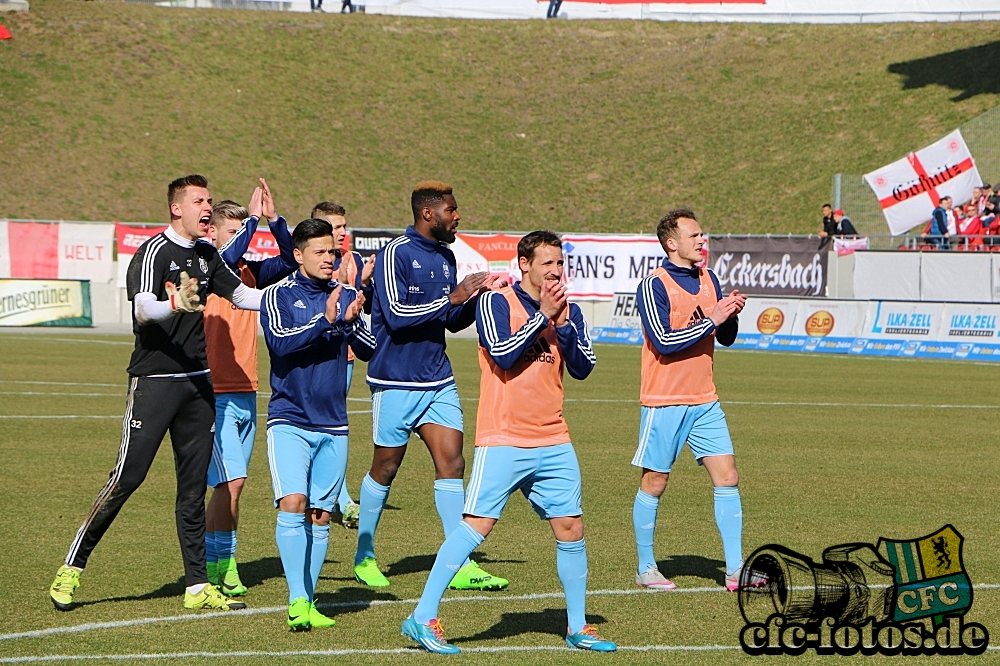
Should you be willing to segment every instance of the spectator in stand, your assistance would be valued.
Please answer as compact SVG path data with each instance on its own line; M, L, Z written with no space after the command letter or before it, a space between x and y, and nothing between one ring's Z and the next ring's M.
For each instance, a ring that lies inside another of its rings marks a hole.
M935 246L939 249L949 249L950 243L949 221L951 217L949 213L952 201L951 197L947 196L941 198L938 205L932 212L932 218L929 229L924 235L927 243Z
M833 209L831 204L827 203L822 206L822 215L821 228L818 233L819 237L823 239L826 239L837 234L837 224L834 218Z
M858 233L849 218L845 216L843 210L838 209L833 212L834 228L832 235L840 237L857 237Z
M986 204L989 198L989 184L986 184L981 187L974 187L971 202L976 208L976 215L981 215L985 209Z

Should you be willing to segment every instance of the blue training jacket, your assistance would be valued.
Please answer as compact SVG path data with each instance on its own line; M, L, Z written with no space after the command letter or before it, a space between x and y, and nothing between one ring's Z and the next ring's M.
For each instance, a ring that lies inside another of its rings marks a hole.
M738 318L732 318L718 328L708 316L680 329L672 330L670 326L670 301L662 281L655 274L642 279L637 289L637 305L645 334L659 354L666 355L681 351L693 345L703 338L715 333L717 341L724 346L731 346L735 341L738 331ZM669 259L664 259L662 266L683 289L692 295L697 294L701 287L697 267L685 268L674 265ZM711 270L706 269L715 287L717 299L722 299L721 288L717 278Z
M486 350L500 368L507 370L513 367L524 354L529 351L541 332L548 326L549 320L539 309L540 304L522 289L519 282L512 287L528 316L528 321L517 331L510 331L510 309L508 299L495 292L487 292L481 296L477 313L477 327L480 345ZM589 336L585 319L578 305L571 303L567 324L556 328L558 344L567 370L572 377L579 380L585 379L596 365L596 359Z
M346 399L347 349L348 343L358 358L367 362L374 353L376 342L361 316L348 324L340 314L332 325L325 317L326 302L337 282L320 284L296 272L283 281L265 289L260 314L265 339L270 356L270 381L272 393L269 403L267 426L286 424L309 430L348 435L348 425ZM339 302L341 313L357 298L357 290L344 284Z
M280 251L279 256L257 261L244 260L254 277L257 289L262 289L283 279L299 268L293 253L293 242L285 219L280 216L275 220L267 222ZM235 270L249 248L253 236L257 229L259 221L257 217L252 216L244 220L241 228L219 251L224 262Z
M452 305L448 297L457 286L455 257L452 251L442 243L426 239L409 226L403 235L389 242L379 253L373 281L375 287L371 314L372 330L377 341L377 351L367 367L367 382L371 387L416 390L435 390L455 382L446 352L445 330L457 332L470 326L475 320L477 296L462 305Z

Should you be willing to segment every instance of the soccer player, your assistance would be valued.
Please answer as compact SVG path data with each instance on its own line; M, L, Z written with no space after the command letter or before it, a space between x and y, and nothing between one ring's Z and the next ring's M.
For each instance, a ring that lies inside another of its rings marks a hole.
M257 312L237 309L218 296L209 295L204 314L206 348L215 394L216 413L214 445L207 482L213 490L206 514L206 550L208 579L227 596L241 596L248 590L240 580L235 557L240 497L246 477L256 435L258 372ZM252 196L249 210L232 201L214 203L210 228L210 237L223 259L248 287L264 288L279 281L297 269L290 235L284 218L276 215L273 199L265 180L261 179ZM261 261L247 261L243 257L249 247L261 216L265 216L281 254Z
M213 203L206 178L192 174L169 183L167 197L171 223L166 230L141 244L127 270L127 295L133 303L133 328L136 344L128 369L130 377L119 454L108 481L96 498L49 590L53 602L59 610L70 610L80 577L89 557L129 497L143 482L165 433L170 432L177 479L176 522L184 563L186 586L184 608L228 611L246 606L228 599L208 582L205 561L205 482L212 453L215 418L215 400L205 349L202 303L209 293L218 294L242 309L259 310L261 292L244 285L222 260L213 245L202 240L208 234Z
M668 256L659 268L640 282L636 297L644 332L641 367L641 415L639 445L631 465L642 468L640 486L634 502L633 521L638 554L637 586L655 590L672 590L677 587L659 571L653 552L654 533L660 496L664 493L670 471L686 442L699 464L705 466L714 487L715 519L722 539L726 565L725 586L730 590L737 590L742 559L742 511L733 446L724 414L720 407L713 378L713 357L715 340L728 347L737 339L738 316L747 299L736 290L723 298L717 277L708 269L695 266L704 259L701 252L706 240L692 210L680 209L669 212L657 225L657 237Z
M479 294L496 283L486 272L470 274L457 284L455 255L445 244L453 242L460 217L451 186L433 180L417 184L410 197L414 222L403 235L389 242L379 253L372 310L372 326L379 348L368 367L367 381L372 391L374 453L371 468L361 484L359 532L354 571L356 579L367 586L384 587L390 583L377 567L373 539L392 482L403 459L411 433L415 431L426 444L435 466L434 500L447 537L462 521L464 460L462 412L449 359L445 353L445 331L459 332L473 323ZM471 560L456 572L451 584L455 589L503 589L509 581L490 575Z
M556 567L566 597L568 624L566 640L570 647L603 652L614 651L617 645L601 638L585 618L588 567L581 504L581 473L563 413L563 367L574 378L583 381L597 364L581 309L568 301L562 279L564 264L561 239L549 231L535 231L524 236L518 244L518 261L523 277L520 283L480 296L477 322L481 376L474 460L461 524L448 535L438 553L416 611L402 624L402 632L430 652L450 654L460 650L446 641L438 618L438 604L454 572L493 529L511 494L519 488L541 518L548 520L556 538Z
M324 219L332 225L336 256L334 266L339 283L353 286L365 296L365 303L371 304L372 296L372 277L375 267L375 256L371 256L366 263L358 252L350 251L345 254L341 248L347 232L346 209L339 204L325 200L315 205L311 214L311 218ZM358 529L359 506L350 496L345 479L337 500L342 526L352 529ZM347 390L348 394L353 378L354 354L348 349Z
M286 280L265 290L261 319L271 363L270 377L272 393L269 403L267 427L268 455L277 514L276 540L289 591L288 626L295 631L334 626L334 620L321 614L315 606L315 591L328 548L330 515L346 471L348 430L346 399L347 349L349 345L362 360L368 360L375 349L375 340L360 315L365 297L352 287L334 281L335 247L331 225L322 219L308 219L296 225L292 237L299 270Z

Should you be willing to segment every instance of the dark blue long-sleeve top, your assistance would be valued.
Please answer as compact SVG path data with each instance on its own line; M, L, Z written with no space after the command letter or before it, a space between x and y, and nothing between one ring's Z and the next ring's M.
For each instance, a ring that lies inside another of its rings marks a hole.
M940 235L942 236L948 233L948 211L942 207L938 206L932 211L932 220L930 232L931 235Z
M283 279L296 270L298 265L294 257L292 238L285 219L280 216L275 220L267 222L280 251L279 256L266 259L262 261L244 261L254 276L257 288L262 289ZM220 254L225 263L235 270L249 247L259 222L255 215L245 219L240 229L221 249Z
M319 283L296 272L283 281L265 289L260 314L265 339L270 356L270 381L272 393L269 403L267 425L288 424L304 429L348 435L346 388L348 344L360 360L368 361L375 351L376 341L360 316L351 322L345 322L341 313L332 324L325 316L327 298L338 284L334 282ZM338 303L342 314L357 297L357 290L344 284Z
M727 347L734 343L738 332L738 317L733 317L717 328L710 318L706 317L683 328L674 330L670 327L670 301L662 281L655 275L649 275L641 281L637 290L637 304L645 334L659 354L666 355L682 351L714 333L718 342ZM698 267L686 268L677 266L665 258L662 265L681 288L694 296L701 289ZM706 269L714 284L717 300L723 297L718 279L710 269Z
M548 326L549 320L540 310L540 303L526 293L518 281L513 288L528 316L528 321L517 331L510 331L510 303L503 295L496 292L486 292L480 298L477 313L477 327L480 345L484 347L500 368L507 370L513 367L531 347L541 333ZM571 302L567 323L556 328L557 339L561 353L570 376L579 380L585 379L596 365L596 356L593 350L585 319L579 306Z
M371 387L416 390L436 390L454 383L452 368L446 353L445 331L459 332L475 322L477 297L458 305L451 304L449 297L457 286L456 260L453 252L443 244L423 237L410 225L403 235L389 242L379 253L373 278L374 290L371 318L373 332L377 341L377 351L367 368L367 382Z

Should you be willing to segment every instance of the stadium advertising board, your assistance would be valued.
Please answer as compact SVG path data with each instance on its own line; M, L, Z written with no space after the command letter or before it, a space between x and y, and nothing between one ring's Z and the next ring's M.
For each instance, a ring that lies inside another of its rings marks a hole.
M738 288L742 293L755 295L816 297L825 295L826 288L828 253L827 249L820 250L818 240L805 238L754 238L722 236L712 236L710 246L709 265L717 276L724 294Z
M92 326L92 317L89 282L76 280L58 280L0 279L0 326L64 326L87 327Z
M402 234L402 231L394 230L350 229L351 249L357 252L366 258L376 253L389 242L394 238Z
M642 325L635 292L615 292L606 326L591 328L591 337L594 342L607 342L625 344L642 344Z
M798 305L795 299L776 299L749 298L743 311L739 317L740 328L734 348L755 349L769 349L772 345L781 346L789 344L791 332Z
M113 279L113 259L114 227L109 224L95 224L66 222L50 223L0 221L0 277L7 278L51 279L83 279L104 283Z
M989 304L904 302L751 297L740 315L740 330L732 349L801 352L1000 361L1000 305ZM626 344L643 344L641 325L631 328L616 325L631 323L612 307L607 327L594 327L593 341ZM624 313L628 303L626 294L616 295L615 305Z
M610 300L618 293L635 293L640 280L650 274L664 260L664 252L655 236L634 235L608 236L594 236L566 234L562 236L564 252L566 256L566 274L570 297L581 299Z
M500 275L507 279L519 280L521 276L517 260L517 245L522 236L496 233L492 234L475 234L459 233L451 248L456 257L458 279L462 279L467 274L484 271L496 275Z
M938 141L895 162L865 175L865 179L878 198L890 232L894 235L900 235L917 225L923 224L930 220L932 212L942 196L953 196L956 203L966 201L974 187L983 183L970 152L960 130L956 130Z

